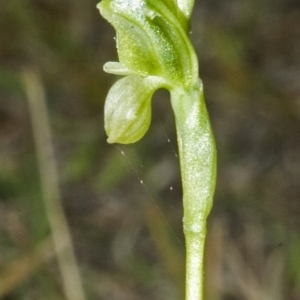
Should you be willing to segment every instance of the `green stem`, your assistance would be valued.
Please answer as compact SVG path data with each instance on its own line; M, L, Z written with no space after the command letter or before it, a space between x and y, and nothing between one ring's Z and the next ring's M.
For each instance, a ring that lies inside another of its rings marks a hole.
M176 123L180 162L183 191L184 221L184 231L186 242L186 300L203 300L203 260L204 246L206 234L206 220L212 206L216 175L216 149L213 135L204 101L202 84L200 82L192 88L182 89L178 88L171 91L171 101Z

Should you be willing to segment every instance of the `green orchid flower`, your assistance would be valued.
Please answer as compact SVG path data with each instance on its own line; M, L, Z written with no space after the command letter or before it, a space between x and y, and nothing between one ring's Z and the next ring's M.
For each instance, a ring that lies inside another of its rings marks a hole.
M105 126L109 142L128 143L135 142L144 135L150 125L151 108L149 104L153 93L158 89L163 87L170 90L179 85L188 87L193 84L198 77L197 59L186 32L187 28L187 19L173 0L165 1L150 0L146 1L133 0L119 1L103 0L98 6L102 15L114 26L117 35L116 40L120 62L107 62L103 68L106 72L118 75L128 75L124 79L120 79L111 89L106 99L105 112Z
M173 0L160 1L154 0L103 0L98 6L103 17L105 18L112 24L116 31L116 39L120 63L131 72L144 76L156 76L175 84L181 83L188 84L198 77L197 59L192 46L187 35L187 19L179 9Z
M108 94L105 103L105 126L109 143L122 143L126 144L135 142L142 138L148 129L151 121L151 99L154 92L161 87L170 90L172 108L175 116L182 182L183 186L184 228L186 243L186 300L203 300L203 264L204 242L206 234L206 220L212 206L216 174L216 152L214 140L204 100L202 83L198 76L198 63L196 55L188 36L190 17L194 0L102 0L98 7L102 16L110 22L116 31L116 38L119 62L109 62L104 65L104 70L109 73L124 76L113 85Z

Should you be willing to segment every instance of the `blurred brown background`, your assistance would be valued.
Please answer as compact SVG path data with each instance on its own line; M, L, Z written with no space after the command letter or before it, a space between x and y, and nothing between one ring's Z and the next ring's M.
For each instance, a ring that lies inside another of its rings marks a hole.
M160 90L153 99L153 120L150 130L140 142L129 146L107 145L103 124L103 105L108 89L118 79L101 71L104 62L117 60L113 28L100 17L93 0L7 0L0 4L0 299L10 300L39 299L96 300L183 299L184 265L184 244L182 232L181 190L173 116L170 106L168 93ZM300 18L300 2L296 0L197 0L192 21L192 39L199 57L201 76L218 148L218 179L214 207L209 219L206 259L206 300L300 300ZM51 233L56 220L59 228L53 243ZM70 233L66 231L61 204L66 215ZM77 299L68 297L66 290L76 291ZM64 278L78 273L72 282ZM47 102L46 111L37 105ZM73 247L67 242L71 234ZM52 147L55 152L55 161L51 155ZM76 260L69 257L75 251ZM48 136L49 124L52 136Z

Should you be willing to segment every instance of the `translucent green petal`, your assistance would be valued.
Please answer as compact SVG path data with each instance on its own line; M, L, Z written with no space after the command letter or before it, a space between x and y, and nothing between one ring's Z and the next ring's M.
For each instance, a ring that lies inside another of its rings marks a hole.
M104 111L105 119L105 129L108 136L108 143L121 143L126 144L135 142L142 138L148 129L151 121L151 99L154 92L159 86L159 84L155 78L143 78L139 76L132 75L123 78L119 80L113 85L108 94L105 103Z

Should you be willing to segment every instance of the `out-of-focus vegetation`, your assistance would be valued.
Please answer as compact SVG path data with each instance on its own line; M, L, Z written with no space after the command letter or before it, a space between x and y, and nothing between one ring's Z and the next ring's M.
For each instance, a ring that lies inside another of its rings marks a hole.
M137 144L130 146L107 145L103 124L103 105L108 88L116 78L102 72L102 65L109 60L116 60L114 32L100 17L93 1L19 0L1 2L0 15L0 298L8 300L39 299L66 299L56 252L53 246L46 208L42 200L43 192L28 101L23 80L24 70L36 72L46 96L59 177L61 198L71 234L87 300L98 299L182 299L184 281L181 192L173 119L167 93L161 91L155 96L152 126L146 136ZM192 25L192 38L199 56L201 76L204 82L206 97L218 146L219 168L217 189L214 208L210 217L206 259L207 300L255 300L259 299L300 300L300 11L299 0L233 0L227 1L213 0L196 2Z

